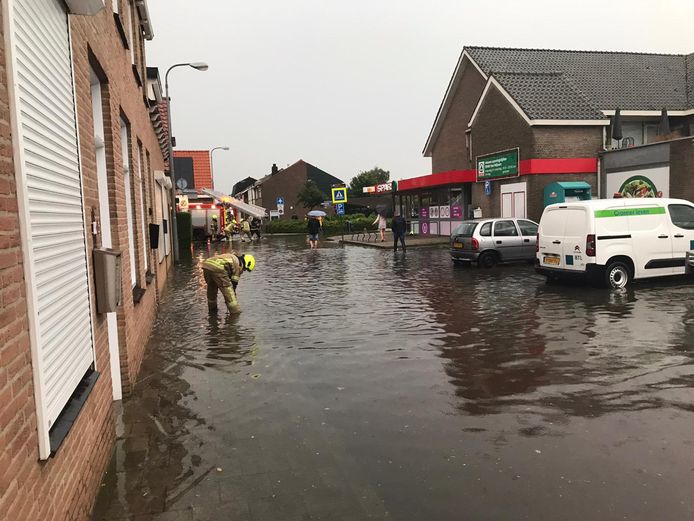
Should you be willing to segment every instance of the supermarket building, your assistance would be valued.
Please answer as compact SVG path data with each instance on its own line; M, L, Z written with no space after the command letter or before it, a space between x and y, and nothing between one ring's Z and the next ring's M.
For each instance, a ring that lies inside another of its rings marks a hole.
M475 216L539 218L544 207L544 189L554 182L578 182L584 184L594 197L601 197L599 175L601 153L608 150L635 147L692 135L694 120L694 55L676 55L473 47L465 47L462 52L436 116L423 152L432 162L432 174L399 181L398 192L401 209L412 222L414 232L448 235L459 221ZM620 116L616 122L615 113L619 108ZM674 180L671 187L681 184Z

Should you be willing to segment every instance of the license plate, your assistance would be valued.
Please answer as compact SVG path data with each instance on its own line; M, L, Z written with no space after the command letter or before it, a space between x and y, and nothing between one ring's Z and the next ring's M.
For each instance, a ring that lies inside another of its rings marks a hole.
M453 245L454 248L461 249L464 247L463 243L458 242L454 242Z
M560 257L556 256L545 256L543 260L545 264L552 265L559 265L560 263Z

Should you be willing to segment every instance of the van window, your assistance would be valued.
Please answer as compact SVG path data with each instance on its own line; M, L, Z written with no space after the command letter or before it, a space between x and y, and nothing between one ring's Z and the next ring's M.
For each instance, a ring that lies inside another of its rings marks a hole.
M678 204L673 204L668 206L672 223L681 228L690 230L694 230L694 207L688 205Z
M503 236L518 236L518 232L515 225L513 221L497 221L494 226L494 236L498 237Z
M484 223L480 229L479 235L485 237L489 237L493 234L491 230L492 224L491 222L486 222L488 223Z
M521 232L522 236L536 236L538 229L538 225L531 221L525 220L518 220L517 222Z
M561 237L564 233L565 216L564 214L565 210L561 209L554 209L546 212L541 219L542 236Z

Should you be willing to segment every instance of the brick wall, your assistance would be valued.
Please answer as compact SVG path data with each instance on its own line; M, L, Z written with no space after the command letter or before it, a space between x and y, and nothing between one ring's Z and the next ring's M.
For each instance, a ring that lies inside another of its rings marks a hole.
M468 152L466 148L465 133L470 119L485 85L485 80L476 68L466 59L467 65L464 70L455 94L445 117L439 134L432 151L432 172L436 173L452 170L465 170L473 167L468 157Z
M688 139L679 141L675 141L670 144L670 196L672 197L685 199L694 202L694 140Z
M111 454L115 434L107 330L104 316L93 313L96 368L102 373L70 432L55 456L46 461L39 461L36 410L21 247L6 72L6 57L0 19L0 339L0 502L1 518L16 521L38 521L87 520L103 474ZM130 288L130 273L119 127L120 110L127 116L132 128L131 156L137 155L137 138L151 157L151 170L163 168L163 159L144 104L142 88L137 85L131 68L129 51L125 50L115 28L112 12L105 10L94 18L70 16L72 36L85 217L89 224L93 210L98 216L98 196L89 75L89 57L96 59L109 79L104 92L108 172L114 247L123 249L124 299L118 314L124 382L126 389L135 381L156 311L158 284L150 284L141 303L133 304ZM144 255L139 214L136 210L134 227L138 258L138 278L144 286ZM170 265L170 257L163 264L150 263L162 287ZM87 231L88 252L101 243ZM151 194L153 178L145 176L145 194ZM93 281L93 265L89 254L89 279ZM136 171L132 174L134 185L139 180ZM146 195L147 205L152 206L151 195Z
M534 126L533 130L534 144L533 157L540 158L587 158L597 157L598 152L602 150L602 127L596 126L585 127L581 126Z
M304 161L299 161L281 170L276 174L267 179L261 186L262 196L261 206L265 207L268 211L276 208L277 197L283 197L285 201L285 213L283 218L290 219L292 215L297 215L299 219L303 219L309 210L304 208L297 200L297 196L299 192L304 186L308 178L307 165Z

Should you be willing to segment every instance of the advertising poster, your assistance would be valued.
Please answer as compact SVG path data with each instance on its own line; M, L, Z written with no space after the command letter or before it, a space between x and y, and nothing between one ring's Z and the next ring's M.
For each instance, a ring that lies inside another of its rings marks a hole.
M605 198L611 198L615 197L630 198L669 197L669 179L670 177L669 166L665 166L655 168L608 173L606 176L606 189Z
M451 217L454 218L462 218L462 206L457 205L453 205L452 207L451 205Z

